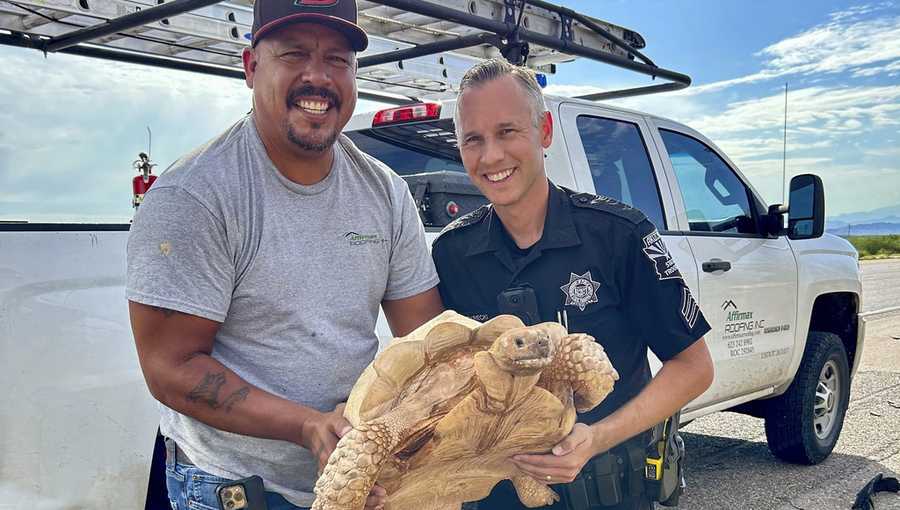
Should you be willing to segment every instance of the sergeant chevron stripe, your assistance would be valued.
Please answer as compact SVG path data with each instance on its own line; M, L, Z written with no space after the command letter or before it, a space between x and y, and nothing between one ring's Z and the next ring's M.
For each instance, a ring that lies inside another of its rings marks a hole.
M681 312L685 322L691 330L693 329L700 312L699 307L687 287L683 287L683 299Z

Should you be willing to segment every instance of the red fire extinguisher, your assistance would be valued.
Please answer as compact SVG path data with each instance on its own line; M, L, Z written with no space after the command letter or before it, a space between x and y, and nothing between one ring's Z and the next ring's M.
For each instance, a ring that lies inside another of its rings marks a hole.
M136 208L140 205L146 192L153 184L157 177L152 174L152 169L156 164L151 163L147 154L141 152L138 159L133 164L134 168L140 173L136 176L132 180L133 188L133 207Z

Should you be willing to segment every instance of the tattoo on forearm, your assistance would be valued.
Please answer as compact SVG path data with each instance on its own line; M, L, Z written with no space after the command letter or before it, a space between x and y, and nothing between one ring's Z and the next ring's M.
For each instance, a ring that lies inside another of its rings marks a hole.
M230 412L236 404L246 399L250 391L249 387L245 386L228 395L223 402L219 402L219 392L226 382L225 376L224 372L214 373L208 372L200 383L192 390L187 394L187 401L194 402L204 403L213 409L217 409L224 408L225 412Z
M227 397L223 405L226 412L230 412L233 406L238 403L246 399L250 391L249 387L244 386Z
M216 409L220 406L218 400L218 394L221 388L226 383L223 371L219 373L207 373L202 380L187 396L187 400L193 402L200 402L205 403L214 409Z

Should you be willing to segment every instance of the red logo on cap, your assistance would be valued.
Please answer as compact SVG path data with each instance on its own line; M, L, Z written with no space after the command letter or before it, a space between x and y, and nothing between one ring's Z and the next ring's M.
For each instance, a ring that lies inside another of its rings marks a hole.
M295 0L295 5L309 6L314 7L329 7L337 4L339 0Z

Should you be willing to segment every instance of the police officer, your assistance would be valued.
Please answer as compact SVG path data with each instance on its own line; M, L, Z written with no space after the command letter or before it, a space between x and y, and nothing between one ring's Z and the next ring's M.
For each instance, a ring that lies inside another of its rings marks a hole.
M483 321L502 313L514 312L531 322L555 321L566 316L568 331L589 333L602 343L620 377L612 394L594 410L580 416L572 432L547 454L519 455L510 460L524 472L557 488L563 499L551 508L592 508L647 509L654 505L642 486L647 430L671 415L710 386L714 370L703 336L710 329L652 223L638 210L604 197L567 190L547 181L543 152L552 143L553 121L533 73L498 58L480 63L467 72L461 83L456 115L457 138L464 165L471 180L491 203L448 225L432 247L440 279L439 289L446 307ZM510 483L502 482L478 506L479 510L523 508ZM647 360L648 346L664 364L653 380Z

